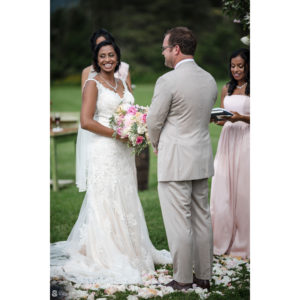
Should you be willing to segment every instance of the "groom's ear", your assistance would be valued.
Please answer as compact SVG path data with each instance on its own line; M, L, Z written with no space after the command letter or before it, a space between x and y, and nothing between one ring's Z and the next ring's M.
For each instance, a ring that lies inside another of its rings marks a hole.
M175 55L177 55L181 54L181 51L179 45L175 45L174 47L175 53Z

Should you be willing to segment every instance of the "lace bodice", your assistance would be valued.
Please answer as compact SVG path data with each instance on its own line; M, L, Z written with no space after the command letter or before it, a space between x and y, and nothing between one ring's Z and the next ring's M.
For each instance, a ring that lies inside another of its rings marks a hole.
M134 103L134 99L132 95L128 90L126 83L122 80L123 85L124 89L123 97L121 97L116 93L108 88L104 87L100 82L95 79L91 78L86 81L95 81L98 89L98 96L96 106L96 110L94 115L94 119L101 123L102 125L107 126L109 125L109 120L121 102L133 104Z

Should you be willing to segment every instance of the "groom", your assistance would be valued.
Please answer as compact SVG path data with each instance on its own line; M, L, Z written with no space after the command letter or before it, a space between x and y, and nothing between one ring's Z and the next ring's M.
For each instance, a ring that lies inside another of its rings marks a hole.
M173 272L174 280L167 285L179 290L191 288L194 282L202 288L209 289L212 272L213 248L212 230L210 212L208 201L208 178L213 175L213 157L209 131L210 114L217 97L217 87L214 78L207 72L198 66L193 58L197 44L196 39L192 31L185 27L177 27L167 31L163 40L162 53L165 58L165 65L173 70L163 75L157 80L152 101L147 118L149 136L153 147L158 156L158 192L169 246L173 261ZM193 277L193 266L195 274Z

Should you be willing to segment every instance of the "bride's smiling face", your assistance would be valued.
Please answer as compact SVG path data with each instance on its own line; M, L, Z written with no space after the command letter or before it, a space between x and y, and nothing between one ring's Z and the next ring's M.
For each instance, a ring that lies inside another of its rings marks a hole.
M98 53L98 64L101 70L101 71L108 72L114 71L116 67L117 63L117 55L114 49L111 45L109 45L101 47Z

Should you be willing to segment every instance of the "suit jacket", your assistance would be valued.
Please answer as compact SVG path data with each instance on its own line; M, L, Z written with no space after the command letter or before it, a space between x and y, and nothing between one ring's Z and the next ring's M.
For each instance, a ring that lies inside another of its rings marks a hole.
M148 133L152 144L154 148L158 149L158 181L174 181L193 180L211 177L214 173L212 147L209 132L209 126L211 111L217 97L217 87L214 78L207 72L201 68L193 61L188 61L182 63L175 69L163 75L157 80L152 101L147 118Z

